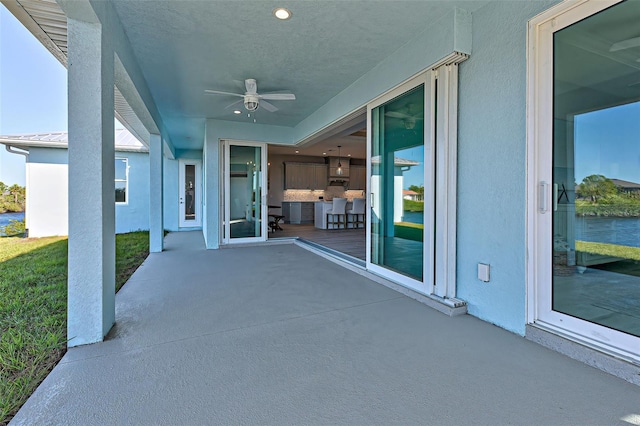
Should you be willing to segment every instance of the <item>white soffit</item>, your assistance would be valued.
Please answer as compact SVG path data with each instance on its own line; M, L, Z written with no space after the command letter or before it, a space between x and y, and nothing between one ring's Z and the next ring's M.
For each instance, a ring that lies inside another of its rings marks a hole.
M39 40L66 69L67 66L67 17L55 0L1 0L2 4ZM148 131L116 87L114 101L116 118L141 142L148 148L149 142L149 135Z

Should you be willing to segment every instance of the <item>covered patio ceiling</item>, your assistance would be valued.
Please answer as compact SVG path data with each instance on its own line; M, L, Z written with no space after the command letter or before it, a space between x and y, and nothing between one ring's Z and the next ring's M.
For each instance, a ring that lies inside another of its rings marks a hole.
M202 149L206 119L213 119L294 127L397 50L415 38L457 6L472 12L488 2L484 1L380 1L364 0L342 1L305 1L301 0L269 1L171 1L153 2L110 0L121 21L148 86L174 146L179 149ZM273 112L260 108L249 117L243 107L241 115L226 106L241 98L205 94L205 89L244 93L243 81L248 78L257 79L258 93L286 90L296 94L296 101L272 101L279 111ZM16 6L23 7L35 22L43 22L51 16L37 12L57 6L50 0L1 0L15 13ZM47 48L66 54L66 38L60 34L63 29L58 21L53 32L45 25L39 25L50 38ZM293 14L286 22L276 19L272 13L276 7L287 7Z

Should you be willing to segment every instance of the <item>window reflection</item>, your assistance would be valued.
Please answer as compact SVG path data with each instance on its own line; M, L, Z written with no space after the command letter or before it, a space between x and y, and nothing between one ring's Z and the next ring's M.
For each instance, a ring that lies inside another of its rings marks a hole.
M640 58L640 46L618 48L621 42L637 34L637 24L640 20L639 3L630 1L618 4L554 34L554 152L553 175L555 202L553 217L553 310L640 337L640 73L636 59Z
M374 197L372 209L372 263L379 265L422 282L423 269L424 200L422 196L424 192L424 86L419 87L373 110L372 181L372 192Z

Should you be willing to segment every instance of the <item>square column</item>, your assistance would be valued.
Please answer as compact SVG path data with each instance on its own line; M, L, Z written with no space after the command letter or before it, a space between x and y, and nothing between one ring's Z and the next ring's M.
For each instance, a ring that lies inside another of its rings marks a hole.
M163 144L161 136L156 134L151 134L149 146L150 176L149 224L150 228L150 252L162 252L164 239L163 212Z
M115 322L115 233L114 98L114 53L109 39L104 34L100 24L84 22L68 18L68 65L69 197L68 302L68 347L102 341Z

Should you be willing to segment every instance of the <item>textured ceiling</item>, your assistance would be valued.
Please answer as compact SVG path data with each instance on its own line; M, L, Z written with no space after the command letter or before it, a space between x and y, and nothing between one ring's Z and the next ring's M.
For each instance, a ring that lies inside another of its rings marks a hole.
M155 2L112 0L122 22L152 94L167 125L173 142L179 148L196 148L201 147L205 118L262 123L293 127L355 81L396 50L414 38L456 5L473 11L485 2L428 1L424 0L400 1L351 0L347 1L316 1L286 0L281 2L265 1L171 1ZM296 94L296 101L272 101L280 110L272 113L261 108L249 117L242 107L244 114L236 115L227 106L240 98L204 94L205 89L244 93L242 81L247 78L256 78L259 92L288 90ZM289 21L279 21L272 14L273 9L280 6L289 8L293 15Z

